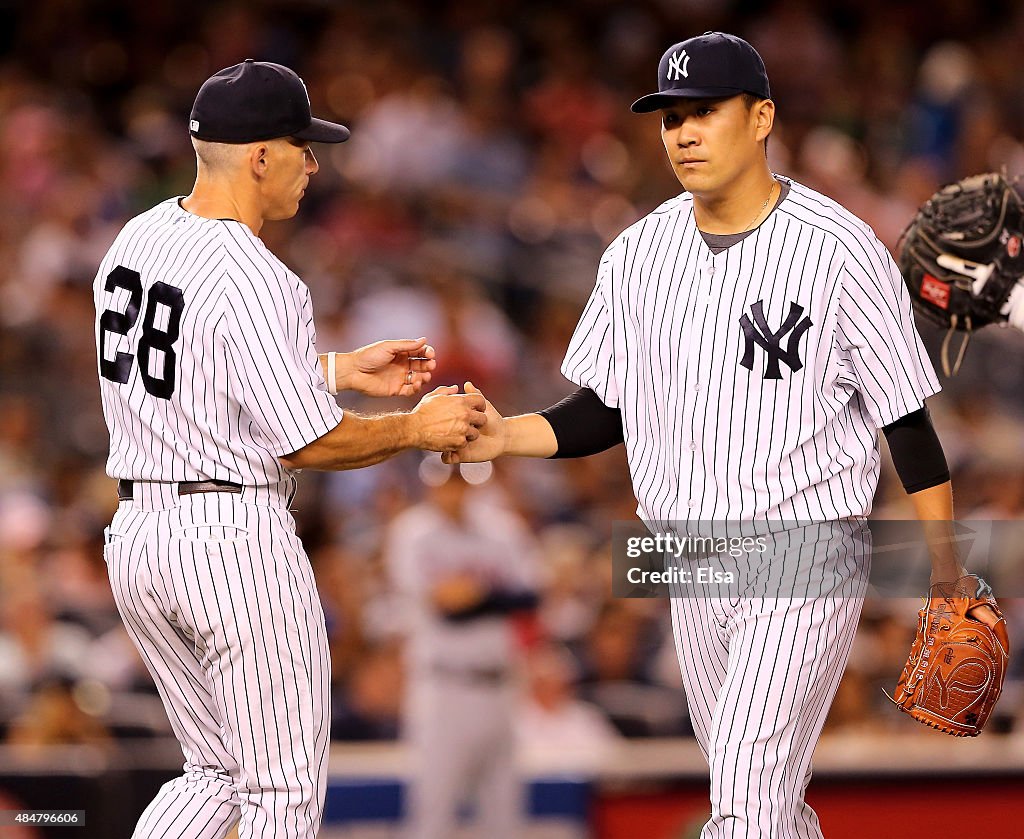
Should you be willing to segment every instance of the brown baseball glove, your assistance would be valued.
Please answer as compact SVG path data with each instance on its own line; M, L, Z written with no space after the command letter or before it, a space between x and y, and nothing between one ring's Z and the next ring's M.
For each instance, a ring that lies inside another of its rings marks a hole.
M893 701L902 710L920 722L954 736L977 736L983 729L1001 693L1008 662L1009 642L1005 621L988 584L977 575L968 575L952 583L941 583L931 587L928 601L919 613L919 624L909 657L897 684ZM999 620L991 627L970 616L971 609L986 605L992 609Z

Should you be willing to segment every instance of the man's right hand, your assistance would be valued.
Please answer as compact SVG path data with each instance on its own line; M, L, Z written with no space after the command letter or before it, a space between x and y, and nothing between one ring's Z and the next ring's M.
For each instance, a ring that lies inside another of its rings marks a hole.
M444 462L451 465L463 463L490 461L506 453L507 440L504 418L471 382L465 382L465 394L478 396L483 401L485 408L486 423L481 427L478 436L456 451L445 451L441 458Z
M486 401L479 391L459 394L457 385L439 387L424 396L410 414L416 424L416 447L425 450L443 452L460 448L476 440L479 436L479 430L486 422L485 409Z

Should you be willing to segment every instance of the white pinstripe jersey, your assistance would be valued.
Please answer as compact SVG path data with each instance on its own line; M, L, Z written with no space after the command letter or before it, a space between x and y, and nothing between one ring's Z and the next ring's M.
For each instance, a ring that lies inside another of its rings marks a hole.
M104 416L112 439L106 472L114 478L155 481L227 480L247 485L275 484L288 475L277 456L293 452L328 432L341 421L342 412L326 389L316 351L309 289L240 221L204 219L181 208L175 197L132 219L119 234L101 263L94 285L99 372Z
M714 256L695 225L692 198L687 192L668 201L623 232L606 250L599 268L596 285L570 343L561 371L571 381L594 390L608 406L621 408L627 451L640 518L654 522L706 519L824 520L869 514L879 473L878 428L920 408L940 388L915 326L909 296L892 257L865 223L825 196L794 182L788 195L752 235Z

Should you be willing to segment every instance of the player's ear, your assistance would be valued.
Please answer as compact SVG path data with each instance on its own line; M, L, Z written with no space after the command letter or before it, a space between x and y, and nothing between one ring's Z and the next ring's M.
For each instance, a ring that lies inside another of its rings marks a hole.
M255 176L260 177L265 176L267 169L267 163L269 156L269 148L267 143L263 142L258 142L251 145L249 151L249 164Z
M773 101L769 99L764 99L756 103L753 108L755 123L755 138L757 142L762 142L768 137L772 130L774 123L775 109L775 105Z

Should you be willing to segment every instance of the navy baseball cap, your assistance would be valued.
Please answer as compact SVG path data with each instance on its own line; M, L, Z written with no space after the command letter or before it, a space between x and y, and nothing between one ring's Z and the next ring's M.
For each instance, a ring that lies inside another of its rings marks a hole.
M190 115L190 134L198 139L226 143L245 143L291 136L309 142L339 143L348 139L351 133L345 126L312 117L307 89L299 76L284 65L248 60L219 71L204 82L198 93Z
M646 95L632 103L631 110L637 113L649 113L668 106L677 98L702 98L727 97L743 93L750 93L764 99L770 99L769 82L763 61L755 49L746 41L736 36L720 32L706 32L702 35L677 43L666 51L659 63L658 92Z

